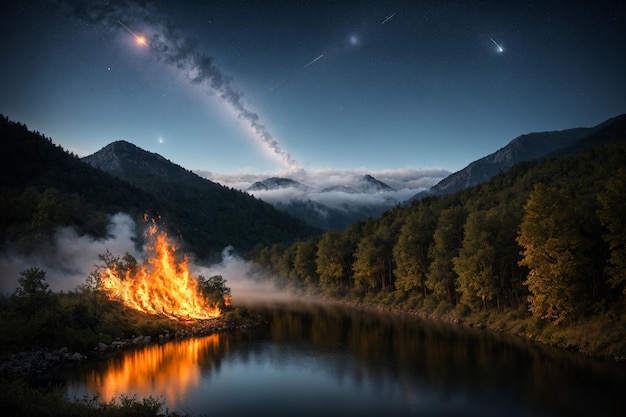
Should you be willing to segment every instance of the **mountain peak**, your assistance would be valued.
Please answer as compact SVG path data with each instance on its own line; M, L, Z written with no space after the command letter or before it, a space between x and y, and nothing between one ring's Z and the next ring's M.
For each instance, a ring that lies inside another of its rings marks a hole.
M499 173L507 171L519 162L537 160L565 153L572 153L581 148L591 146L589 142L599 142L600 137L598 135L607 130L612 131L624 123L625 116L618 116L591 128L576 128L564 130L523 134L513 139L505 146L491 154L472 162L463 169L452 174L442 180L427 191L422 192L413 197L418 199L430 195L441 195L450 194L460 190L472 187L487 181Z
M306 190L309 188L303 184L293 180L286 178L275 177L271 177L266 179L262 181L258 181L254 183L247 188L247 191L265 191L282 189L289 188L295 188L301 190Z
M366 174L355 179L355 181L349 184L337 185L329 187L323 189L322 192L342 192L352 194L372 194L380 192L394 191L394 189L385 183L378 180L369 174Z

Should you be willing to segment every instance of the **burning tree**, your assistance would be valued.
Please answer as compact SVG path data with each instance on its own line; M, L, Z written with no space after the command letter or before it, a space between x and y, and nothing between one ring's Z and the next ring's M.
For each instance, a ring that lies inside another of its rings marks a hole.
M210 319L221 315L220 303L207 295L207 281L202 277L195 277L189 269L188 259L185 255L178 263L175 255L176 247L170 240L165 232L158 229L154 221L146 231L146 246L144 250L147 259L141 265L128 253L122 258L112 256L108 251L99 258L106 264L95 274L96 286L106 292L109 297L120 301L125 305L138 311L180 319ZM229 290L222 293L225 297L223 305L228 305Z

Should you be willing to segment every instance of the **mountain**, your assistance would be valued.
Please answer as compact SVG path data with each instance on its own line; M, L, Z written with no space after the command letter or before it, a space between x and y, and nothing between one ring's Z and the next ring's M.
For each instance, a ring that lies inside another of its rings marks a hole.
M291 188L300 189L305 191L309 188L307 186L296 181L287 178L283 178L271 177L273 178L268 178L262 181L258 181L252 184L247 190L250 191L265 191L283 189L287 188Z
M471 163L465 168L450 175L426 191L417 194L411 199L419 199L433 195L445 195L483 183L500 173L508 171L512 166L519 162L536 160L549 157L556 157L574 154L580 150L600 144L601 137L612 138L613 131L623 125L626 115L622 115L608 120L592 128L577 128L558 131L525 134L514 139L504 147L493 153Z
M143 150L127 142L117 142L82 160L62 148L40 133L29 131L26 125L11 121L6 116L0 116L0 134L3 150L0 154L0 246L24 252L35 251L53 243L54 234L59 227L72 226L79 235L88 235L98 239L107 237L110 217L124 211L140 224L144 214L158 218L172 235L180 236L187 248L200 257L217 258L225 246L232 245L238 252L245 252L260 244L288 243L317 234L318 230L243 192L230 189L203 179L158 155Z
M168 222L176 225L180 230L186 243L191 244L199 255L219 254L224 247L231 245L238 251L246 251L252 249L255 245L291 241L316 234L319 230L303 222L244 192L228 188L203 178L189 171L157 154L146 151L130 143L123 141L118 141L108 145L94 154L81 158L85 163L125 181L147 193L153 194L165 209L160 213Z
M378 180L370 175L364 175L347 181L346 183L324 188L320 190L291 179L274 177L253 183L247 190L255 194L259 198L268 202L278 209L304 221L313 226L324 230L337 229L344 229L359 220L364 220L371 216L375 218L398 203L389 196L372 199L362 198L376 194L394 191L392 187ZM287 191L287 193L264 193L279 190ZM316 200L327 201L327 204Z
M63 226L72 226L81 235L87 234L96 238L105 238L110 216L119 212L124 212L139 220L148 208L159 210L159 204L153 196L121 180L89 166L38 132L30 132L25 124L10 121L3 115L0 119L0 134L3 150L0 155L0 243L3 247L12 246L22 252L29 252L49 243L56 229Z
M388 185L376 179L370 175L366 174L355 181L355 182L348 185L336 185L322 189L321 192L343 192L351 194L368 194L380 192L394 191L394 189Z

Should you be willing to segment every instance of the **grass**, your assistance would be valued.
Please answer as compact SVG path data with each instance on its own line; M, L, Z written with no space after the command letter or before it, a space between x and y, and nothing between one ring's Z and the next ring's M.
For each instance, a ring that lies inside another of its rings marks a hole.
M162 409L163 402L151 397L138 400L133 397L127 397L123 396L110 402L99 401L98 397L84 398L73 401L67 399L62 388L58 386L39 387L29 384L24 378L4 376L0 378L0 405L2 409L3 415L27 417L109 417L177 417L185 415Z

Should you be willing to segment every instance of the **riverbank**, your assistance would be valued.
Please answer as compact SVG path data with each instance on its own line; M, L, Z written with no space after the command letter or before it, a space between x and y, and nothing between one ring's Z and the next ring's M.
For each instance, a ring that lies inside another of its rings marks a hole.
M145 416L180 417L189 415L162 409L163 401L151 397L139 399L122 396L109 402L100 401L98 396L72 401L67 398L63 387L50 385L41 386L33 381L53 368L67 362L81 363L98 356L116 351L141 348L150 345L219 333L250 329L260 325L264 322L261 317L248 314L246 309L233 309L231 313L214 319L206 320L172 321L170 329L164 328L156 334L135 335L127 338L116 337L109 343L99 342L87 353L74 352L66 347L55 349L47 347L37 348L11 353L3 352L0 356L0 407L6 415L33 416L88 416L92 417ZM161 317L153 317L155 323L161 323Z
M356 302L350 300L330 299L331 302L358 308L413 316L425 320L446 323L501 333L505 333L526 339L532 342L555 347L597 359L621 362L626 360L626 318L623 312L609 312L589 318L581 318L565 323L556 324L550 321L533 317L523 309L509 310L505 312L493 311L470 312L465 310L438 307L432 310L426 309L405 308L400 305L392 306L381 303L369 301Z
M171 340L178 340L193 337L199 337L216 333L235 331L239 329L248 329L256 327L262 323L262 318L250 315L239 313L235 315L224 316L208 320L171 321L168 328L164 328L156 333L148 334L140 334L125 338L121 337L107 337L98 342L91 350L83 352L72 351L66 346L56 349L49 346L40 347L14 352L5 352L0 355L0 375L22 375L27 376L43 373L52 368L63 363L72 362L78 363L95 356L119 350L137 348L157 343L164 343ZM161 317L154 317L155 322L161 322ZM112 340L108 344L106 339Z

